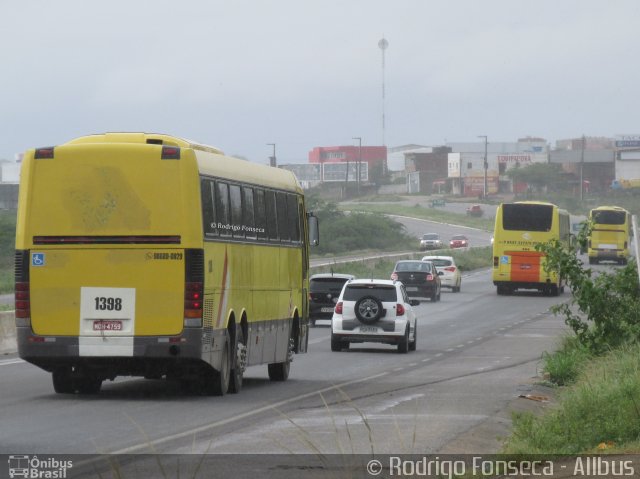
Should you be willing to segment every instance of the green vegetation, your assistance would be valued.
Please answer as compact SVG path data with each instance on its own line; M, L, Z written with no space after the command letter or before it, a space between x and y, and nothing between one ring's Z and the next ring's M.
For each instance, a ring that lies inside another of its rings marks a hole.
M16 211L8 211L2 210L0 213L0 294L12 293L14 288L14 275L15 237L16 215Z
M422 207L417 204L414 207L390 204L370 204L351 203L342 205L340 209L363 212L398 215L441 222L478 228L487 231L493 231L494 227L493 219L470 217L465 214L458 214L448 211L435 208Z
M594 452L605 448L615 452L636 452L640 450L638 440L640 436L640 345L636 344L617 349L586 364L573 385L562 392L558 406L541 417L535 417L530 414L525 414L515 417L515 426L513 434L503 452L518 454L576 454Z
M325 202L317 197L310 197L308 201L308 208L318 216L321 237L320 244L313 252L318 255L327 254L332 255L350 253L363 250L390 251L413 250L416 246L416 239L406 233L404 226L381 214L375 214L356 212L348 214L338 209L336 204Z
M610 452L640 452L640 288L634 259L614 273L604 272L595 273L591 268L584 268L572 246L565 250L557 241L537 247L547 255L548 268L559 272L570 284L572 300L551 308L555 313L563 316L575 335L565 339L559 351L544 356L545 370L550 381L561 386L558 406L540 417L524 414L514 416L514 431L505 446L504 452L518 454L581 454L606 449ZM589 225L578 234L578 247L586 242Z

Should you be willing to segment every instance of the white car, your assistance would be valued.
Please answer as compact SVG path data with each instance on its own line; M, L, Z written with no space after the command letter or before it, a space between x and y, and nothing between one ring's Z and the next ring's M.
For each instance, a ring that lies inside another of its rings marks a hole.
M399 354L415 350L417 345L417 321L413 307L420 304L419 300L409 300L404 285L398 281L379 279L357 279L345 283L335 308L332 319L331 342L331 351L339 351L349 348L350 343L376 342L397 345Z
M441 283L441 287L448 287L454 292L460 292L461 286L461 274L460 269L456 266L454 258L451 256L424 256L421 261L430 261L436 268L440 277Z

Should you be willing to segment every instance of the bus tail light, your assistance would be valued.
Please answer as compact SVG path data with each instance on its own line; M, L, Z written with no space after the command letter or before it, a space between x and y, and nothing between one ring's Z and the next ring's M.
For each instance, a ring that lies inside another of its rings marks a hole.
M35 150L34 158L37 159L53 159L54 157L54 147L48 147L44 148L39 148Z
M405 313L405 309L403 305L398 303L396 306L396 316L403 316Z
M170 146L163 146L162 148L161 159L164 160L179 160L180 158L180 147Z
M499 264L499 260L498 256L494 256L493 259L493 267L496 268L497 268Z
M26 327L31 325L30 296L29 267L29 250L19 250L15 252L15 316L16 326L21 327Z
M204 251L201 249L185 249L185 276L184 299L184 327L202 327L203 313L204 270Z

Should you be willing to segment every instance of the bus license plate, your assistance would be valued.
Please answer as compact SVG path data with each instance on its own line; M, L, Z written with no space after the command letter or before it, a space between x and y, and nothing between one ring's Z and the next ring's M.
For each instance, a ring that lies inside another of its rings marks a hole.
M531 269L531 265L529 264L521 264L520 267L520 269L527 270Z
M330 313L334 312L334 308L332 307L323 307L319 310L323 313Z
M94 320L93 325L93 331L122 331L122 321L118 320Z
M363 326L361 327L360 328L360 332L363 333L376 333L378 332L378 328L376 327L367 326Z

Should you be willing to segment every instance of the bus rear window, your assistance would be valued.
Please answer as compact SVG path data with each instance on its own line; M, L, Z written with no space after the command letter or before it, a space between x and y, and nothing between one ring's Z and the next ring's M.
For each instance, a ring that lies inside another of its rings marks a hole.
M504 230L519 231L528 231L547 232L551 230L553 214L553 206L547 205L523 204L503 204L503 217L502 221Z
M621 211L602 210L600 211L593 211L592 216L594 223L598 224L615 225L621 225L625 224L626 218L626 213Z

